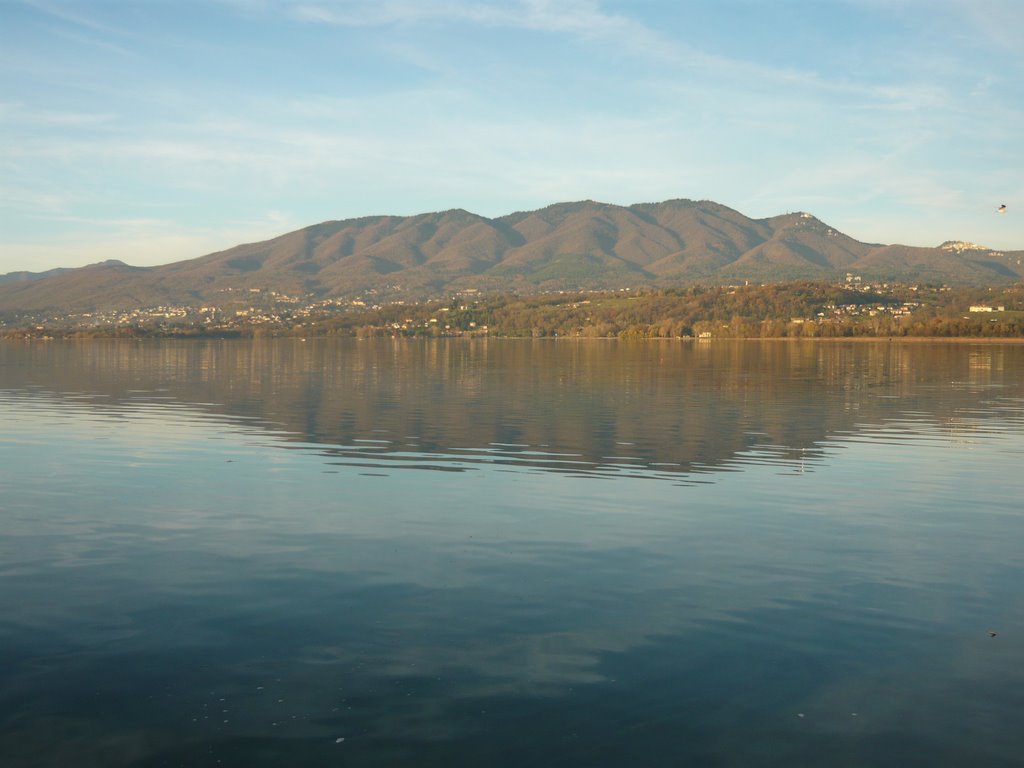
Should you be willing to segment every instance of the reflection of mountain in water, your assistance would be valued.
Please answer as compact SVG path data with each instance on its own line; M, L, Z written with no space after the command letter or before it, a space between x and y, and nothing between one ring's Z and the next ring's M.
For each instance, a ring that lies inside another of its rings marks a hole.
M499 340L454 341L302 341L290 340L139 342L130 341L0 346L0 382L4 388L37 386L49 391L103 396L104 408L159 396L233 417L250 417L297 443L314 443L343 460L455 469L475 461L503 462L568 471L694 473L761 461L814 463L827 440L889 421L907 418L970 429L964 417L982 416L979 397L990 401L993 386L1017 386L1024 348L998 345L857 343L853 344L761 342L713 343L648 343ZM999 390L999 396L1020 395L1019 390Z

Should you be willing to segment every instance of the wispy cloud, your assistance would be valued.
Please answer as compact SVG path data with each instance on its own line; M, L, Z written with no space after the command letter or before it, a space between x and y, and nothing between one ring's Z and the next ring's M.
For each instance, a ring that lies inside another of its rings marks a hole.
M1020 165L1020 53L998 42L1002 29L1024 16L1024 5L994 0L942 0L842 0L800 15L789 2L777 13L794 20L810 51L790 50L780 24L778 46L764 43L750 24L732 27L746 0L701 7L580 0L228 0L194 5L172 24L167 3L133 5L129 15L108 4L62 0L26 0L11 20L23 25L0 54L0 237L42 249L45 236L71 260L88 239L125 254L130 234L144 231L172 251L176 228L197 240L180 259L222 245L211 233L219 220L243 221L251 210L279 210L296 224L373 213L412 213L458 206L491 216L572 198L624 203L683 196L709 197L759 216L797 208L837 219L859 216L856 236L884 241L897 228L919 232L916 219L939 221L993 191L1010 204L1021 185L1008 170ZM137 53L139 67L129 67L103 44ZM836 20L852 21L863 38L833 26ZM68 45L69 35L97 45Z
M470 24L484 27L520 29L544 33L563 33L585 38L612 41L618 50L628 50L648 56L679 57L679 47L642 23L628 16L606 12L593 0L514 0L499 4L472 2L442 2L437 0L376 2L354 0L350 2L320 3L299 3L289 7L288 12L294 19L350 27L403 26L450 23Z
M713 53L701 49L699 41L667 36L632 17L603 10L600 3L590 0L517 0L502 4L426 1L418 2L372 2L353 0L349 2L294 4L287 11L294 19L343 27L378 27L457 23L493 28L508 28L543 33L560 34L600 43L606 50L671 67L669 77L697 76L712 84L725 82L753 93L776 89L800 89L816 96L850 97L873 103L879 108L903 110L946 107L955 102L948 90L919 80L900 82L897 74L889 84L858 80L851 71L840 77L812 70L768 65L763 61Z
M18 186L9 184L0 184L0 211L15 212L21 214L35 214L56 215L69 209L70 199L67 194L47 188L41 189L37 186Z
M150 266L193 258L244 243L267 239L299 227L297 223L278 211L270 211L261 219L228 221L217 227L187 227L178 222L159 219L111 219L100 222L93 220L82 222L89 234L85 238L81 229L39 242L6 238L0 240L0 263L19 263L22 269L41 271L52 268L82 265L115 258L135 266Z
M1024 27L1024 5L1017 0L954 0L954 4L969 21L973 27L989 44L998 46L1012 55L1018 63L1024 62L1024 50L1022 50L1020 32Z
M413 2L398 0L375 2L353 0L349 2L319 3L297 3L289 9L294 18L343 26L370 26L409 25L433 22L461 22L494 27L513 27L553 31L569 31L604 35L629 29L644 29L629 18L603 12L596 3L585 0L515 0L501 4L428 0Z
M105 34L121 34L115 27L99 21L92 15L80 12L81 4L74 4L54 2L47 0L20 0L23 4L34 9L39 12L77 27Z
M155 32L138 22L147 20L148 16L143 6L137 7L130 3L107 2L101 3L81 2L77 0L7 0L13 3L18 3L32 10L39 19L44 20L50 33L59 37L84 43L126 56L143 57L148 53L146 46L159 36L169 34L167 29L157 27ZM217 0L238 7L262 1L258 0ZM128 12L118 12L118 8L124 8Z
M74 127L94 126L109 123L115 119L115 115L110 112L89 112L40 109L18 102L0 102L0 122L4 123L8 128L15 125L34 127L51 126Z
M58 2L53 0L20 0L23 4L31 8L44 17L53 20L52 33L59 37L99 48L125 56L137 56L136 52L130 47L130 43L136 40L136 35L128 30L99 19L95 13L82 12L83 4L79 3Z

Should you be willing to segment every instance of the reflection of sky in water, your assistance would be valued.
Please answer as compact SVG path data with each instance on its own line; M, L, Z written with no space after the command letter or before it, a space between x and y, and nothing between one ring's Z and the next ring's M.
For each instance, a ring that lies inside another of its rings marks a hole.
M700 764L814 764L1011 763L1020 753L1022 607L1021 400L1002 390L950 420L914 400L898 419L856 424L801 452L758 440L711 471L664 473L648 455L624 477L592 464L583 472L546 461L567 447L472 445L418 454L402 436L368 434L343 446L297 440L289 431L140 393L128 402L20 391L0 393L0 458L5 469L0 565L0 705L0 754L9 765L288 764L424 764ZM454 467L464 471L413 471L410 467Z

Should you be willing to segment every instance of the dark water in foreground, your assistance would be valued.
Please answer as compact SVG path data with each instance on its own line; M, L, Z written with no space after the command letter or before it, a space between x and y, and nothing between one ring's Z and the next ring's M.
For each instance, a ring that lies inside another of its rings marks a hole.
M764 343L286 342L108 342L0 346L0 766L1011 766L1024 761L1024 346Z

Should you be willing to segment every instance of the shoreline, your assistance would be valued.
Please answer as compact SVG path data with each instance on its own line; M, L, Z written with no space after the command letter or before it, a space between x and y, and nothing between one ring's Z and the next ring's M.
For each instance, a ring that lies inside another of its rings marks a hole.
M668 343L679 342L703 345L707 344L764 342L779 343L835 343L955 344L1024 344L1024 337L919 336L792 337L718 337L701 339L690 337L637 337L623 338L615 336L597 337L543 337L488 335L462 336L447 335L431 336L377 336L365 337L346 335L299 336L290 334L270 335L159 335L133 336L123 335L66 336L26 335L0 336L0 343L123 341L135 342L158 341L277 341L288 340L304 343L332 340L355 340L359 341L378 340L405 341L526 341L548 343L620 342L625 343Z

